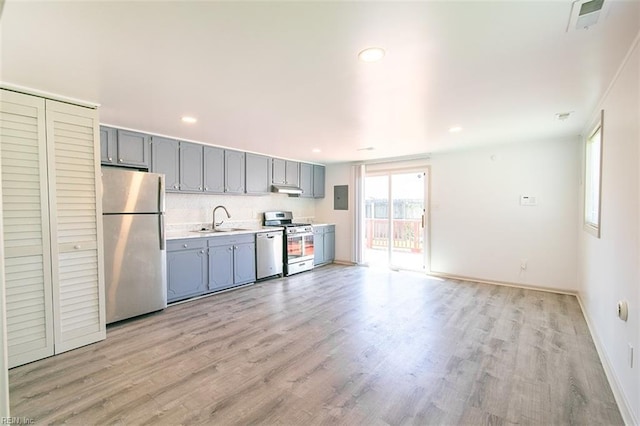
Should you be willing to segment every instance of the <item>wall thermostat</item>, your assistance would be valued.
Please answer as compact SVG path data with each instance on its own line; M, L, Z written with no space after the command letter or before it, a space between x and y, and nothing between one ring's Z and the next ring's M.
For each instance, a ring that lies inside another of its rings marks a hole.
M535 196L523 195L520 198L520 205L525 206L536 206L537 204L537 200Z

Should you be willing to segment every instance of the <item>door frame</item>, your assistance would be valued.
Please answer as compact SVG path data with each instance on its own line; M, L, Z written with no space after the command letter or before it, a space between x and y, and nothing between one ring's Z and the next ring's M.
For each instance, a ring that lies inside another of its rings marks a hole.
M422 260L423 266L422 270L425 274L430 272L431 248L430 240L431 234L430 193L431 194L431 165L420 165L418 166L381 168L374 171L365 170L363 178L364 189L361 193L362 200L359 200L364 207L366 191L366 180L368 177L383 176L388 176L388 183L387 198L389 201L389 213L387 218L389 233L389 239L391 239L393 224L392 181L391 176L395 174L420 173L424 173L425 182L423 195L424 203L424 227L422 228L423 246L423 253ZM392 252L393 248L391 243L388 243L387 256L388 267L393 270L397 270L404 269L392 264ZM365 260L365 264L369 264L368 260L365 255L366 249L366 244L360 244L360 249L363 253L360 254L361 258ZM360 220L366 221L364 210ZM413 271L421 271L418 269L407 269ZM363 240L366 238L363 232Z

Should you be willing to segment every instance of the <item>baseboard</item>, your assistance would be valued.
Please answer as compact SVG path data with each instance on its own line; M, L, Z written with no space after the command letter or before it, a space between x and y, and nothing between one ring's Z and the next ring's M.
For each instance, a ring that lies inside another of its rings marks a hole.
M593 340L602 365L611 388L615 399L624 421L626 425L639 425L638 421L635 417L633 412L630 408L630 405L618 381L611 364L607 356L606 351L593 326L589 316L579 293L578 292L577 298L584 317Z
M554 288L540 285L528 285L516 283L500 281L489 280L457 275L433 271L426 273L428 275L440 278L454 279L458 280L505 286L539 291L577 296L578 292L571 290Z
M353 266L358 265L354 262L341 260L334 260L333 263L336 264L348 266Z

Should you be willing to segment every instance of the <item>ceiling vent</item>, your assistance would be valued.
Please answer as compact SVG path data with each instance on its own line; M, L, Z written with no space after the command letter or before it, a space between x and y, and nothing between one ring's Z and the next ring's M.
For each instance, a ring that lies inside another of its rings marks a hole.
M567 28L567 32L578 30L587 29L596 24L603 21L607 16L611 0L575 0L572 5L570 20Z

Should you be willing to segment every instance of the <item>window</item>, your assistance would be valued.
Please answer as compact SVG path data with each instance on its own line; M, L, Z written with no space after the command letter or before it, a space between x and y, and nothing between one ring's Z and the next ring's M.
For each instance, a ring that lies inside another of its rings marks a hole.
M604 111L601 111L599 120L590 133L586 140L585 153L585 186L584 209L584 227L586 231L598 238L600 237L600 223L601 187L602 155L602 139L603 119Z

